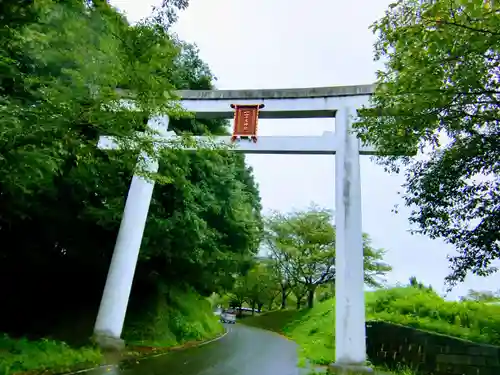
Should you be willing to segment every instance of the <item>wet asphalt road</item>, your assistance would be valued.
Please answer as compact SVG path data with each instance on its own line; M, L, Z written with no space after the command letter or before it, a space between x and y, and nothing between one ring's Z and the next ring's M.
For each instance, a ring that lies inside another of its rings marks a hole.
M297 365L297 349L296 344L274 333L242 325L237 323L236 325L225 325L228 331L227 335L216 341L197 347L170 353L160 356L142 360L137 364L121 368L104 371L98 369L87 372L86 375L219 375L300 375Z

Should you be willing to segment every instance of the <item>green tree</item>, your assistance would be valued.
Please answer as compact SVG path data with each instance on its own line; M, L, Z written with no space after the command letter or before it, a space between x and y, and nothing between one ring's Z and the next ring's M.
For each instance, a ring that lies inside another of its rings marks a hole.
M275 243L272 236L267 233L264 233L263 242L265 247L268 252L267 256L271 267L271 276L278 287L281 298L280 305L280 309L285 309L288 297L292 291L292 281L286 267L287 266L285 253L279 249L279 244Z
M319 285L334 282L335 274L335 229L331 211L312 206L309 210L284 214L276 212L266 219L265 227L267 240L275 252L279 252L284 269L292 283L292 291L296 295L298 307L304 295L307 295L307 304L310 309L313 305L316 290ZM363 234L363 244L365 265L365 281L367 285L379 286L381 282L381 277L391 270L390 266L382 262L384 251L380 249L373 249L368 234Z
M367 233L363 233L363 241L364 263L364 280L366 285L372 287L379 288L383 286L385 282L384 276L393 269L393 268L382 260L386 252L383 248L373 248L371 239Z
M249 278L247 274L240 274L235 280L232 288L229 294L230 298L230 307L237 309L241 316L242 311L241 309L244 303L248 301L249 293Z
M414 276L411 276L409 280L409 284L410 286L418 289L422 289L431 291L433 290L432 286L426 286L421 282Z
M391 5L384 16L371 27L378 37L375 47L375 59L385 61L385 69L378 72L375 93L372 98L372 108L361 111L361 117L355 128L362 140L374 144L382 154L407 155L423 152L424 157L396 156L378 158L391 171L406 170L404 202L412 210L409 220L416 228L413 232L421 233L433 238L442 238L457 249L457 253L449 257L452 273L446 278L450 285L463 281L468 272L480 275L487 275L497 270L490 263L500 255L500 201L499 186L500 148L499 103L500 84L498 78L500 66L500 15L497 3L480 0L444 0L434 1L400 0Z
M304 304L304 298L309 298L311 294L308 295L309 290L307 284L294 280L291 285L290 287L292 295L292 302L294 298L295 299L296 307L296 309L300 309ZM312 306L314 302L313 302L308 306ZM312 294L312 298L314 298L314 294ZM309 300L306 302L308 303L311 301Z
M248 295L249 303L252 308L252 316L256 307L259 312L265 304L269 307L272 307L273 302L280 292L273 273L273 264L266 259L260 259L250 271L247 276L248 278Z
M136 164L137 150L131 147L109 152L96 149L98 135L107 134L128 137L143 129L149 117L159 114L179 115L169 94L174 89L197 88L212 89L213 77L195 48L169 35L163 26L150 21L131 26L105 1L75 1L62 2L46 0L34 3L26 2L10 9L0 21L0 112L0 240L5 244L0 251L0 282L6 285L17 279L17 283L2 296L6 308L0 312L0 329L17 334L45 335L54 333L57 325L63 323L81 327L81 337L89 337L97 309L123 210L124 200ZM236 275L244 271L249 259L257 252L262 224L260 216L260 201L251 170L245 166L244 157L224 151L203 151L191 153L165 149L160 155L160 174L166 178L155 188L131 296L131 311L154 303L159 298L168 298L164 284L173 287L191 286L204 295L232 286ZM172 116L171 126L179 134L225 134L227 122L222 121L200 121ZM118 96L116 88L128 89L134 96L139 112L116 107Z
M261 311L262 308L266 303L271 306L278 293L275 281L273 277L271 266L267 259L254 259L249 269L238 274L232 288L229 293L231 297L231 306L241 309L242 305L246 302L252 309L252 316L255 310Z
M189 5L189 0L162 0L160 6L154 7L152 14L148 19L155 25L161 25L167 31L178 19L178 12L186 9Z
M95 310L98 298L96 291L101 290L120 217L124 195L137 157L132 149L109 156L96 149L96 141L100 133L130 135L143 126L144 117L150 113L163 112L170 102L161 98L155 103L146 99L154 97L163 98L172 87L167 80L161 85L143 85L136 90L149 94L140 96L137 102L141 112L108 111L117 99L115 89L120 83L130 80L147 82L149 71L145 61L128 64L124 43L133 31L122 18L104 3L96 3L43 1L26 3L21 7L10 8L10 21L0 27L0 55L2 79L0 129L0 237L3 243L16 244L1 249L1 279L4 284L15 278L19 282L5 295L7 309L2 310L2 328L23 333L43 333L41 329L55 324L76 305L75 314ZM157 48L162 48L165 64L172 64L175 48L168 40L159 38ZM46 308L35 317L30 311L43 304ZM113 211L113 203L117 198L121 206ZM97 208L107 214L98 216ZM32 14L28 22L24 14ZM107 219L114 215L114 222Z

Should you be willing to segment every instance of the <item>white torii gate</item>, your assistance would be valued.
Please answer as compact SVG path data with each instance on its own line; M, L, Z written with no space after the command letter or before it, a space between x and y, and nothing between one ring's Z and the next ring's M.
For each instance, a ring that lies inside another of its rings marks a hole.
M360 169L359 154L372 155L376 153L372 147L360 145L359 140L350 131L357 109L364 105L369 105L369 98L373 92L373 85L299 89L263 90L245 90L179 91L183 109L195 113L196 118L233 118L234 112L230 104L264 104L264 108L259 111L259 119L312 118L335 118L335 132L326 132L321 136L259 136L256 143L244 141L236 143L233 151L251 154L294 154L335 155L336 292L336 314L335 329L336 361L333 367L343 369L347 368L369 371L364 365L366 361L364 285ZM134 174L130 187L94 330L96 339L104 346L113 343L124 343L120 339L146 220L155 183ZM168 131L169 116L149 120L148 127L160 132L163 139L175 138L175 134ZM99 148L116 148L117 144L109 137L100 137ZM231 137L214 137L221 144L231 145ZM158 161L148 160L149 171L158 171ZM194 137L200 140L206 137Z

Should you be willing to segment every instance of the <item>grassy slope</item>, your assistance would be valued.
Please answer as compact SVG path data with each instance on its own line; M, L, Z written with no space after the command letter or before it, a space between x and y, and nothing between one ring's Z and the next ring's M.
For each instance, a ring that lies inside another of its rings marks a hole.
M382 320L480 342L494 344L500 344L500 306L490 306L475 302L447 302L435 293L423 289L409 288L396 288L367 293L366 297L367 307L367 319L374 320ZM242 322L246 324L279 332L299 343L301 360L308 359L316 364L325 365L332 362L334 358L334 300L328 300L318 304L312 310L291 310L271 312L258 317L246 318Z
M88 347L75 349L70 347L64 343L50 340L29 341L25 339L15 340L5 336L0 339L0 374L5 375L27 371L38 370L53 369L58 372L70 371L75 365L90 366L101 363L102 357L100 351L94 348Z
M124 338L129 344L143 346L172 347L190 341L197 341L209 339L223 332L223 327L213 312L211 304L207 298L200 297L197 293L168 289L168 304L166 298L160 298L155 305L148 306L137 316L127 317Z
M191 292L172 291L170 295L170 302L168 307L164 301L158 304L156 311L150 311L148 316L144 316L128 326L124 333L124 338L133 345L143 346L174 347L190 341L199 341L212 338L223 332L223 328L214 315L210 304L207 300ZM103 364L103 358L101 352L97 349L92 347L72 348L64 343L50 340L29 341L24 339L20 340L14 340L5 336L0 338L0 374L5 375L28 372L37 373L47 370L58 373Z

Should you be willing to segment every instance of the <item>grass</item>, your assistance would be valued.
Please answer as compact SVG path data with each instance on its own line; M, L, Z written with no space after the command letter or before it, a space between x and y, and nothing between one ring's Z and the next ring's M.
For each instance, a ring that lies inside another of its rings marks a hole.
M143 311L130 314L124 332L123 336L129 346L124 358L135 358L174 349L184 345L188 345L214 338L224 331L223 327L214 315L209 301L191 291L179 290L169 290L168 294L149 305L144 307ZM105 363L100 349L90 346L76 348L59 341L43 339L35 341L24 339L14 339L7 336L0 336L0 375L26 374L33 375L52 373L59 373L97 366Z
M381 320L415 328L421 329L485 344L500 345L500 305L488 305L482 302L469 301L465 302L456 302L446 301L435 292L411 287L382 290L367 294L367 318L373 320Z
M411 287L400 287L366 293L367 319L372 320L381 320L430 331L482 343L500 344L500 306L487 305L477 302L449 302L430 290ZM295 341L300 346L299 359L302 364L308 361L317 365L326 365L333 362L335 353L334 342L334 299L318 303L313 309L275 311L259 316L242 319L242 323L281 333ZM402 370L399 374L409 373L409 370Z
M4 375L31 372L35 370L39 372L50 370L57 373L64 372L74 369L76 364L85 367L90 367L102 364L102 356L100 351L96 348L91 347L73 348L64 343L50 340L45 340L32 341L25 339L20 339L16 340L5 335L0 338L0 374Z
M159 298L155 301L134 314L127 320L124 335L126 342L135 346L144 346L169 348L181 345L188 342L201 341L213 338L222 333L224 329L219 320L214 314L211 304L207 298L203 298L193 291L168 288L163 298Z

